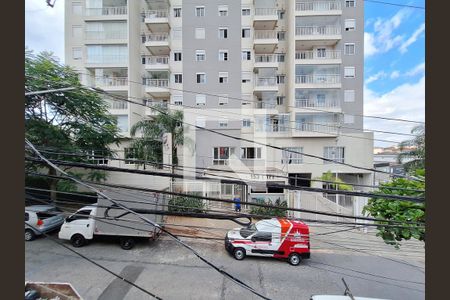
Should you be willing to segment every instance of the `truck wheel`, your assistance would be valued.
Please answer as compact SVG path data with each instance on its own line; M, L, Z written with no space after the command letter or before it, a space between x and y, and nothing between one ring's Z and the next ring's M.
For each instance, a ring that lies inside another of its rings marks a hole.
M302 259L300 255L296 253L292 253L291 255L290 253L288 260L291 265L295 266L299 265Z
M70 239L73 246L79 248L77 247L81 247L85 245L86 241L83 235L79 234L76 234L72 236L71 239Z
M25 229L25 241L31 241L35 239L35 233L30 229Z
M129 250L133 248L135 244L135 240L133 238L129 237L124 237L120 239L120 244L121 248L125 250Z
M233 253L235 259L238 260L243 260L245 258L246 254L245 249L241 248L236 248Z

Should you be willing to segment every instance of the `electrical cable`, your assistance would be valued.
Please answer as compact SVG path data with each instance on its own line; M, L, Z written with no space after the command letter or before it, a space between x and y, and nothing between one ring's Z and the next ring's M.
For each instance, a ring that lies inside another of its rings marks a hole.
M404 7L418 9L425 10L425 7L402 4L388 2L373 0L363 0L364 2L368 2L380 4L389 5L393 6Z

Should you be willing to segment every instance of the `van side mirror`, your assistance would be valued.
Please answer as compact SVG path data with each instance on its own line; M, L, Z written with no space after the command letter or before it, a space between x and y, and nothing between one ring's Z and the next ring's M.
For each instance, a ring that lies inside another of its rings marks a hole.
M253 236L251 239L252 242L256 242L256 238Z

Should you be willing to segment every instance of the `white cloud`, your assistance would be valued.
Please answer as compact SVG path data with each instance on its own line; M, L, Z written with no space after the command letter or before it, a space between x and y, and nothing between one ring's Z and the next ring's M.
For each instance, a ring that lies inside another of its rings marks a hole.
M390 74L390 78L393 79L395 79L399 77L400 76L400 72L396 70L395 70Z
M368 32L364 32L364 56L367 57L373 55L377 52L377 48L375 46L375 41L374 36L373 34Z
M57 57L59 57L62 62L64 61L64 0L56 1L54 7L52 8L46 5L46 1L42 0L26 0L25 5L25 45L36 52L40 52L45 50L54 52Z
M396 87L387 93L379 94L365 86L364 89L364 115L379 116L412 120L421 122L425 121L425 76L423 76L416 82L403 84ZM365 118L364 128L369 129L373 129L387 131L406 133L410 133L410 130L418 124L411 123L370 118ZM406 136L402 136L387 134L376 133L374 138L381 139L394 140L399 142L409 138ZM374 141L376 146L387 146L387 143Z
M418 65L405 73L406 76L410 76L411 77L419 74L423 74L425 71L425 63L422 63Z
M383 71L381 71L369 77L365 80L365 84L368 84L378 80L386 77L388 75Z
M411 37L402 44L400 46L399 50L402 54L406 52L408 47L415 42L416 42L419 37L425 30L425 25L423 22L418 29L411 35Z

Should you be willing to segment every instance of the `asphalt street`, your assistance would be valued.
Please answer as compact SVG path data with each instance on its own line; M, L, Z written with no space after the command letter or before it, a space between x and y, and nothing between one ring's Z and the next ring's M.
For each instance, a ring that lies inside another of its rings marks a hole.
M330 294L343 295L344 288L340 278L344 277L354 295L387 299L424 299L424 251L423 244L416 242L406 243L399 252L372 235L359 232L344 232L321 236L316 234L333 230L329 228L312 228L311 259L302 261L301 265L296 267L290 265L286 262L270 258L247 257L242 261L237 261L225 251L223 241L187 238L183 239L208 259L271 299L308 299L315 294ZM201 261L190 252L166 236L162 236L158 241L146 243L139 243L132 250L124 251L113 241L94 241L86 246L76 250L164 299L260 299L228 279ZM26 258L25 281L71 282L84 299L151 299L148 295L90 263L44 237L25 243Z

